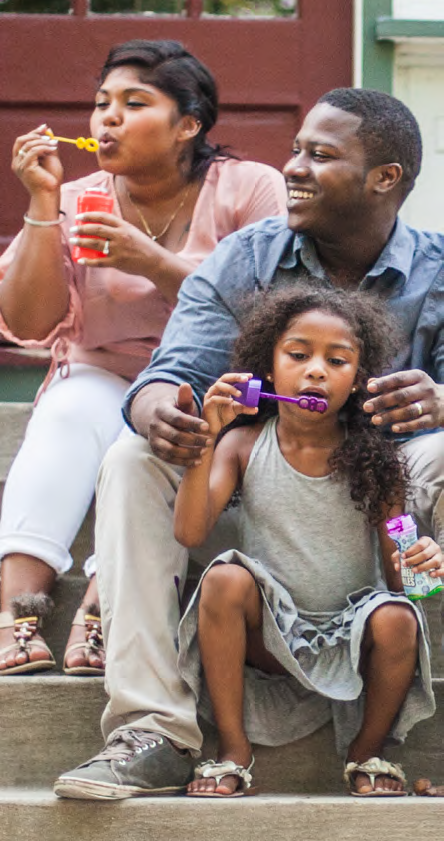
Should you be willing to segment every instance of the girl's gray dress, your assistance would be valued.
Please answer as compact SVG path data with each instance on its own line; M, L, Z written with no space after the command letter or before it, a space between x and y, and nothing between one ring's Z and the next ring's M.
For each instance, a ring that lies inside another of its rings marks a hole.
M269 745L280 745L306 736L334 718L338 752L343 753L358 731L361 723L363 682L359 672L360 649L367 619L376 608L387 602L407 603L415 612L419 627L419 659L415 679L391 732L392 740L402 741L415 723L432 715L435 709L431 678L427 630L422 611L404 596L389 592L382 577L377 536L362 513L354 508L347 482L330 477L313 478L299 473L289 465L279 451L275 418L266 423L253 448L243 481L240 511L241 551L233 550L222 553L211 563L235 563L244 566L254 576L263 597L263 633L266 647L288 671L289 676L271 676L246 665L244 715L246 731L252 742ZM204 683L197 639L199 586L180 624L179 633L179 666L182 676L199 700L199 712L211 721L211 706Z

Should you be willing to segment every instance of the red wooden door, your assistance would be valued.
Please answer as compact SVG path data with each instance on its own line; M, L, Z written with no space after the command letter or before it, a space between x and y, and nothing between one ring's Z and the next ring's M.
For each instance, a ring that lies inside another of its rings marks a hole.
M323 92L332 88L351 84L352 0L298 0L298 16L279 19L202 18L200 0L187 0L185 16L92 15L88 13L88 0L72 0L71 15L0 14L0 116L2 129L0 135L0 248L6 244L20 227L27 200L25 192L10 171L11 146L16 136L43 122L48 123L56 134L74 137L89 135L89 118L99 70L111 45L133 38L171 38L179 40L209 66L218 81L221 101L220 116L213 138L229 145L242 156L269 163L281 168L289 156L293 138L303 115ZM67 180L87 173L95 168L94 156L66 145L61 151Z

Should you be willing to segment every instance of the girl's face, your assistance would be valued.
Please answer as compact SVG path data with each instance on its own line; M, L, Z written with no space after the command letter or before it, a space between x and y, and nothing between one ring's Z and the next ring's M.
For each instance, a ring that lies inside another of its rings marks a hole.
M184 142L189 140L190 117L180 117L175 101L154 86L140 82L137 70L128 65L111 70L96 95L96 104L90 122L92 135L99 140L98 161L102 168L115 174L151 173L160 174L163 168L176 162Z
M342 318L319 310L313 310L293 319L279 339L274 349L272 374L275 393L295 397L305 394L311 394L325 398L328 402L328 414L337 413L347 400L356 379L359 362L359 346L348 325ZM311 417L322 417L322 415L308 412L292 404L292 409Z

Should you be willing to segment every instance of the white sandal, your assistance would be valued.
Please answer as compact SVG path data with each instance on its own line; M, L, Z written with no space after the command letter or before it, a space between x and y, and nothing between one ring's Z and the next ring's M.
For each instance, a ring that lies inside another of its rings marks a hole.
M400 782L405 786L407 781L401 765L389 762L378 757L372 757L366 761L361 763L357 762L347 762L344 772L344 779L348 786L351 795L358 797L369 797L406 796L408 792L404 789L399 791L391 790L375 789L375 780L379 775L389 776ZM362 793L357 791L355 787L355 778L358 773L366 774L369 778L372 787L372 791Z
M252 761L247 769L241 765L237 765L234 761L228 760L222 762L218 762L214 760L208 760L195 767L194 776L194 780L214 778L218 787L223 778L228 775L239 777L240 785L235 791L230 794L222 794L215 791L207 792L202 791L200 792L187 791L187 796L194 797L210 797L225 798L240 797L255 794L257 790L251 786L252 780L251 770L256 760L252 756Z

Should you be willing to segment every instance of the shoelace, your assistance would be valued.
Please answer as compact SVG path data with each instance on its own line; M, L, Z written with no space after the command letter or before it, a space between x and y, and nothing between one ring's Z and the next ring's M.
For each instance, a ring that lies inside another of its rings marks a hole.
M118 761L121 765L127 763L134 755L150 749L162 744L164 740L162 736L158 734L140 730L128 730L122 731L115 735L105 747L103 751L89 761L112 760Z

